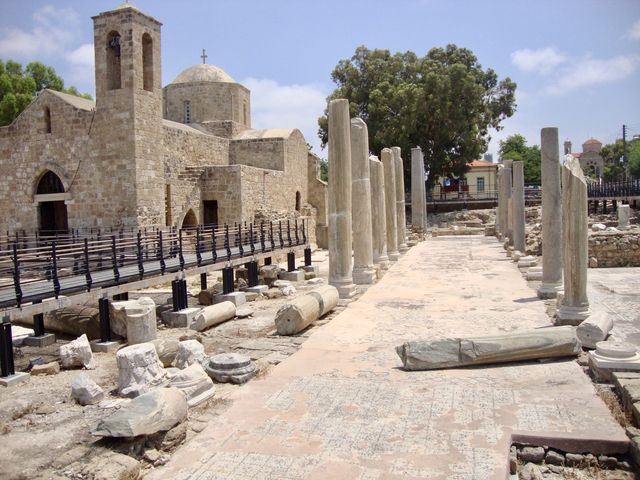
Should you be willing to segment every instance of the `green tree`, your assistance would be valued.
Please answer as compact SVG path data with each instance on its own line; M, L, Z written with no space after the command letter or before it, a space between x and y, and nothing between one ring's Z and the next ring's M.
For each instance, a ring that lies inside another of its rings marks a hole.
M519 134L515 134L509 136L499 144L499 154L502 159L510 159L516 161L523 161L524 179L525 183L530 184L539 184L541 181L541 151L538 145L528 146L525 137Z
M627 146L627 160L629 168L629 174L635 178L640 178L640 139L635 139L630 142Z
M614 143L610 144L604 145L600 153L604 161L603 176L604 181L613 181L622 180L625 170L623 162L623 158L624 148L622 139L618 139Z
M453 45L432 49L422 58L411 52L391 54L388 50L370 50L363 46L357 48L351 59L340 60L330 76L338 86L327 99L346 98L350 103L350 114L366 121L368 126L370 149L378 154L383 147L400 146L406 159L411 148L418 146L422 148L429 171L429 184L437 177L450 175L461 176L469 170L468 164L486 151L490 128L501 129L501 122L515 112L515 83L508 78L499 81L496 73L491 69L484 70L470 50ZM324 146L328 139L327 110L319 120L319 135ZM410 162L405 161L405 177L410 169ZM410 185L407 178L404 185Z
M8 125L18 116L35 97L38 92L46 88L64 92L90 99L90 94L80 94L74 86L64 89L64 82L56 73L54 69L39 62L30 62L23 71L21 63L9 59L5 64L0 58L0 126Z

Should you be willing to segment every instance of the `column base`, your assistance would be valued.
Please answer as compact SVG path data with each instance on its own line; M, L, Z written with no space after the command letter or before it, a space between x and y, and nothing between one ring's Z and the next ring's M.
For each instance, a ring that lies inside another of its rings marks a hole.
M563 287L562 283L547 283L543 282L537 289L537 294L538 298L543 299L552 299L557 297L559 293L563 291Z
M0 377L0 386L9 387L26 381L30 379L30 374L23 372L18 372L10 376L4 377Z
M388 252L388 257L391 262L397 262L400 257L400 253L396 251L397 252Z
M382 270L387 270L389 267L389 259L387 255L386 254L380 256L376 259L374 259L374 263Z
M353 280L355 284L372 284L376 277L376 273L375 269L367 267L361 268L354 268L352 276L353 276Z
M23 344L28 346L42 348L53 344L56 342L56 338L54 334L49 333L39 336L29 336L24 338Z
M574 307L563 305L561 305L557 312L557 318L555 324L558 325L578 325L590 316L591 312L588 306Z
M398 246L399 253L400 251L401 255L402 253L406 253L409 249L409 248L406 243L403 243Z
M337 281L333 281L329 280L329 284L335 287L338 291L340 299L349 299L356 295L357 291L357 287L354 283Z
M96 352L109 353L115 351L120 347L120 343L116 341L102 342L98 340L95 340L90 342L92 352Z

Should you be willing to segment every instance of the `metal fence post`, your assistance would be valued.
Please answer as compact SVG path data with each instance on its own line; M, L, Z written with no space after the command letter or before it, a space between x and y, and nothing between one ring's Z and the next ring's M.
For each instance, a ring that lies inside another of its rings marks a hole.
M100 329L101 337L101 342L110 342L111 340L110 318L109 307L109 299L105 297L98 300L99 310Z

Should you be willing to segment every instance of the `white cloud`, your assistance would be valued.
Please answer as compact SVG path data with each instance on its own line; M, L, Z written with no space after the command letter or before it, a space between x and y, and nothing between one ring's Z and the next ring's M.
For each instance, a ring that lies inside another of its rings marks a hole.
M68 80L77 82L90 83L94 80L94 65L95 61L94 48L93 44L84 44L65 55L65 57L70 66L70 72Z
M542 74L548 74L567 60L567 56L554 47L548 47L539 49L522 49L512 52L510 56L512 63L525 72L534 72Z
M627 37L636 40L640 40L640 18L633 23L633 24L627 33Z
M556 95L561 95L573 90L599 84L610 83L622 80L634 73L640 64L640 57L636 55L622 55L607 59L594 59L588 58L573 62L570 68L565 69L557 74L558 80L545 88L545 93Z
M320 141L317 135L318 127L317 120L323 113L326 106L326 98L328 94L322 86L313 84L299 85L281 85L270 79L247 78L240 83L251 90L251 111L253 128L298 128L303 134L307 142L312 145L316 154L320 154Z

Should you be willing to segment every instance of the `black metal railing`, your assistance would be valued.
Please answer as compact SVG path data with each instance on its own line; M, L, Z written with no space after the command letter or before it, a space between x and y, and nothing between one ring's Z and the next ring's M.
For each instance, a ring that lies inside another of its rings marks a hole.
M204 225L179 229L175 227L109 231L99 230L72 231L51 236L22 232L0 237L0 308L19 307L24 304L62 295L70 295L98 288L120 285L168 273L225 262L275 250L287 250L307 243L306 221L292 223L288 220L256 225L243 223L234 225Z
M622 198L640 196L640 179L632 179L630 180L614 182L594 183L587 184L587 195L591 198Z

